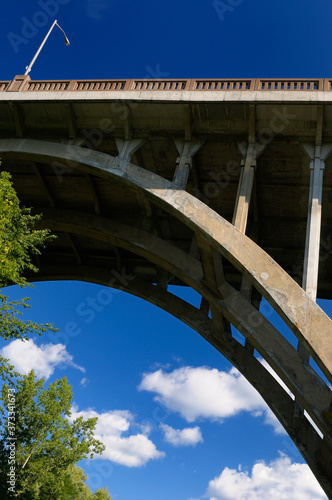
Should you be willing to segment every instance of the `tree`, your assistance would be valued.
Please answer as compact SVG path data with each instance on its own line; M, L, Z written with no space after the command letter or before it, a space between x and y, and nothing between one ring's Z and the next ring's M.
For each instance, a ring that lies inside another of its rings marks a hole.
M23 277L23 273L27 270L34 271L38 271L31 261L31 254L40 254L39 247L43 247L46 241L53 237L48 230L36 230L34 227L36 223L41 217L41 215L31 215L31 208L20 207L20 203L12 183L10 173L2 171L0 175L0 260L1 264L0 269L0 288L9 284L16 284L23 286L28 284L27 280Z
M61 500L82 500L80 499L89 500L111 500L107 489L103 488L98 489L93 495L90 489L84 482L89 478L84 473L83 469L82 469L76 465L72 466L69 466L66 472L66 476L64 481L64 485L61 494Z
M50 384L48 388L44 388L44 379L37 380L33 371L9 384L4 384L1 392L0 449L0 498L6 497L11 460L15 454L14 485L11 491L14 498L31 499L56 499L71 498L83 499L104 498L99 496L93 496L89 489L83 482L84 476L79 477L78 470L72 467L80 460L102 453L105 448L103 444L95 438L93 433L97 422L97 418L84 419L80 417L70 422L70 412L73 398L72 389L65 377ZM8 418L12 413L14 420Z
M65 377L54 382L45 390L43 380L37 380L33 372L25 376L19 375L9 363L0 355L0 375L7 383L3 384L0 401L0 498L9 497L28 499L111 500L106 489L98 489L94 495L84 482L86 478L83 471L74 464L80 460L96 453L102 453L104 446L92 436L98 419L89 419L85 421L81 418L70 422L70 411L72 400L72 390ZM3 171L0 175L0 288L13 284L21 286L29 285L23 273L27 271L38 271L31 261L31 254L38 254L46 241L53 237L47 230L36 230L34 226L41 216L33 216L30 209L21 208L9 174ZM22 308L30 307L26 299L9 302L8 297L2 294L0 289L0 335L7 340L15 338L27 340L31 334L41 334L50 329L56 331L49 323L40 325L20 318ZM8 490L13 473L15 477L14 490Z
M24 321L20 318L23 309L30 307L27 298L17 301L9 302L7 296L1 293L1 288L14 284L22 287L29 285L23 274L26 270L38 271L31 261L31 254L38 254L47 241L54 237L46 230L36 230L34 226L41 216L31 214L31 209L20 207L20 203L12 183L10 173L1 171L0 178L0 335L7 340L15 338L28 339L31 334L40 334L48 330L56 330L49 324L39 325L30 321ZM12 367L0 355L0 376L4 379L15 374Z

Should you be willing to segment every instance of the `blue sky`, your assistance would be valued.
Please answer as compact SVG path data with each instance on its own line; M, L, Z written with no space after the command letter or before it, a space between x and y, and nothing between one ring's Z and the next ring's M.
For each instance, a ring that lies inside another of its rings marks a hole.
M17 74L23 74L52 22L56 18L69 37L72 45L68 49L63 42L61 33L56 27L31 71L31 79L65 78L141 78L147 75L151 77L161 75L177 78L230 77L329 77L331 73L331 62L329 57L330 25L332 6L329 1L300 0L272 2L261 0L180 0L171 0L167 2L122 0L34 0L27 2L17 0L7 4L1 16L1 41L2 51L1 80L11 79Z
M270 499L314 500L326 498L295 447L253 390L225 359L197 334L164 312L125 293L85 283L58 282L36 284L34 289L8 289L11 298L30 295L32 307L25 317L40 322L52 322L61 330L57 335L47 334L28 343L0 341L1 353L11 359L20 371L26 372L33 368L49 382L66 374L74 390L74 415L99 416L98 433L107 446L103 459L88 461L81 464L88 474L91 489L107 485L113 500L195 500L206 498L211 500ZM16 74L23 74L52 22L56 18L72 43L66 48L61 32L55 27L30 73L32 79L154 78L237 77L330 77L332 73L329 51L332 5L329 0L314 1L268 2L261 0L233 0L217 1L190 0L159 2L148 0L139 3L129 0L45 0L26 2L19 0L7 4L0 18L2 55L0 80L11 80ZM195 304L199 301L194 292L178 289L175 293L183 294ZM325 302L323 307L330 313L330 304Z

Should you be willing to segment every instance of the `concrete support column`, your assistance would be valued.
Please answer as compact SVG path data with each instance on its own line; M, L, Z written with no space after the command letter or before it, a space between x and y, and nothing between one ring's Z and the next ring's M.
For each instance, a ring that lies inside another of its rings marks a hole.
M238 188L232 223L236 227L245 235L248 220L249 208L252 191L257 158L263 150L265 146L255 142L255 106L249 106L249 126L248 143L242 143L238 145L240 151L243 157L242 166Z
M263 150L265 146L256 143L255 138L256 131L255 126L255 106L249 106L249 125L248 144L239 144L238 146L243 158L235 206L232 223L237 228L244 234L245 234L247 226L251 196L252 192L256 167L256 160L258 156ZM244 297L250 302L252 298L253 288L252 284L243 276L242 277L240 292L243 297ZM252 355L254 353L254 349L249 340L246 338L245 347ZM259 309L259 301L256 308Z
M317 292L320 245L323 182L323 176L326 159L332 151L332 144L322 144L323 107L321 106L317 108L317 123L316 144L301 144L311 160L310 165L311 173L309 195L307 225L302 285L303 289L308 293L313 300L316 300Z
M317 292L320 244L321 222L322 199L323 175L325 165L324 161L320 159L320 146L316 146L315 159L310 164L311 174L310 183L309 200L307 226L304 263L302 286L314 301L316 300Z
M252 193L256 164L256 160L258 156L263 150L265 146L255 143L255 106L249 106L249 126L248 143L242 143L238 145L238 147L243 157L239 183L238 188L232 224L245 235L248 219L250 202ZM250 302L252 291L252 285L243 276L241 286L241 292Z
M185 189L187 184L188 179L190 170L192 167L192 158L202 145L204 141L193 140L189 141L185 141L175 140L175 144L177 148L179 155L176 162L176 168L175 173L173 179L173 183L180 189Z
M125 164L130 162L132 156L141 146L144 143L145 139L137 138L138 139L125 140L117 138L115 140L119 153L117 158L119 162L119 165L125 163Z
M236 227L243 233L245 233L247 224L249 209L255 170L256 162L254 158L255 144L253 143L248 145L247 150L241 171L234 213L232 223Z
M332 144L322 144L323 116L323 106L317 106L316 135L316 140L315 145L311 144L301 144L311 160L310 165L311 172L310 179L308 210L306 237L302 283L302 287L313 300L316 301L317 294L319 263L321 226L322 206L323 176L326 159L331 152L332 148ZM305 362L309 362L310 356L299 341L298 350Z

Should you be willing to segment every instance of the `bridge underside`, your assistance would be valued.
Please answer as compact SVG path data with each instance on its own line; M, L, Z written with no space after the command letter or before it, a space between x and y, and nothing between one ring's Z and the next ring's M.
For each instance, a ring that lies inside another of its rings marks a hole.
M53 165L39 158L29 159L21 155L20 160L14 155L2 153L3 167L12 172L16 188L21 197L22 203L43 210L59 207L79 212L94 213L115 221L156 234L184 251L193 253L193 231L187 226L162 208L148 202L144 196L137 193L128 186L114 182L105 182L104 178L76 169L71 170L60 163ZM298 282L301 284L304 258L310 175L309 162L299 144L289 144L284 140L267 147L266 154L258 158L246 234L263 249ZM241 158L236 148L236 142L230 140L223 144L215 138L207 140L194 159L186 190L190 193L201 198L210 208L232 222L241 167ZM101 242L91 241L86 237L75 238L77 253L73 249L73 245L63 233L57 239L47 253L42 256L41 265L47 265L49 258L52 265L57 262L65 267L82 262L108 268L116 267L120 253ZM320 298L332 299L332 266L329 258L332 252L332 157L325 169L330 172L330 185L325 184L323 193L327 199L323 206L322 257L319 268L318 294ZM133 163L168 180L172 181L178 154L172 141L164 138L145 146L132 159ZM156 265L122 250L121 257L134 274L153 282L158 282L160 271ZM236 270L225 263L225 275L235 286L240 287L241 276ZM109 146L108 152L116 157L117 151L115 143ZM170 278L170 284L181 284L177 276ZM295 171L288 172L289 165L296 166ZM287 159L283 154L287 147Z
M208 100L168 102L166 98L146 100L135 99L135 92L128 98L113 100L110 96L97 100L85 97L50 99L43 94L42 99L25 98L22 91L18 101L11 91L7 100L0 100L0 155L3 169L11 172L18 195L23 204L43 213L42 226L49 227L56 236L36 262L39 272L32 280L81 279L123 289L166 310L197 331L233 363L260 393L284 426L328 495L332 498L332 414L330 410L332 374L332 322L315 303L316 296L331 299L332 267L332 154L332 111L328 105L296 102L212 102ZM292 332L294 342L283 332L278 332L259 309L262 296L266 299ZM198 309L170 292L169 285L188 285L201 295L201 305ZM243 343L235 338L231 324L243 335ZM328 383L312 367L311 359L316 362ZM274 371L286 386L286 391L269 370Z

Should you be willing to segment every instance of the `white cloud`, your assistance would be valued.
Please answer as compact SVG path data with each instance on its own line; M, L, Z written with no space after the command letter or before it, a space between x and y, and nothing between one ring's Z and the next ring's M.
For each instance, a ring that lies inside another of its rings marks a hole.
M259 500L267 498L271 500L328 500L319 484L306 464L292 463L286 455L282 455L278 458L266 466L265 462L259 462L254 465L250 474L247 472L241 472L240 467L238 470L225 468L219 477L217 477L210 481L205 497L211 500Z
M86 387L86 386L88 382L88 381L87 377L83 377L80 382L80 384L82 387Z
M272 426L276 434L282 434L286 435L287 433L283 426L282 425L269 407L266 404L266 408L264 412L264 424Z
M233 367L228 373L205 367L183 367L167 373L160 369L152 373L144 374L138 389L156 393L155 400L160 402L173 411L179 413L189 422L193 422L199 418L204 418L219 421L237 414L242 411L249 411L255 416L264 415L265 423L272 424L276 432L284 432L281 426L259 394L239 372Z
M70 366L83 372L85 372L84 368L74 363L73 358L67 351L65 345L61 344L44 344L39 347L35 344L33 340L24 341L18 339L13 341L2 349L0 350L0 354L5 358L9 359L17 371L22 374L26 374L33 370L35 371L37 378L43 378L48 379L53 373L57 366Z
M194 446L198 443L203 441L202 435L199 426L189 428L181 429L175 429L165 424L161 424L160 426L164 433L164 438L166 441L174 446Z
M157 450L155 444L147 437L146 432L149 431L145 428L141 429L141 433L133 434L124 436L123 434L129 432L136 425L132 414L126 410L119 411L119 410L110 411L99 414L92 409L79 411L73 406L71 420L81 416L85 419L98 417L98 420L94 436L104 444L106 448L102 456L96 456L96 458L102 458L129 467L139 467L145 465L149 460L162 458L165 454Z

